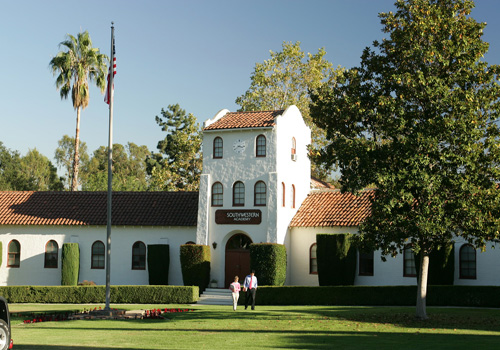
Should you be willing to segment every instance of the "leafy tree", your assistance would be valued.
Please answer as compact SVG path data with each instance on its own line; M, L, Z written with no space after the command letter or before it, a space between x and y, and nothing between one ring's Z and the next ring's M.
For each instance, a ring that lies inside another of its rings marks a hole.
M77 34L77 38L67 33L67 39L58 45L64 47L66 51L60 51L49 63L51 69L54 75L57 75L56 82L56 87L60 92L61 99L66 99L71 92L73 106L77 113L73 166L71 190L75 192L78 188L79 156L80 158L79 149L80 141L79 137L80 129L80 118L81 110L85 109L88 105L90 97L89 82L94 82L103 94L106 86L106 61L110 59L104 54L100 53L98 48L94 48L88 31Z
M71 185L71 177L73 173L72 169L74 161L74 154L75 138L71 137L67 135L64 135L61 140L58 141L58 147L55 152L54 158L58 167L65 170L65 178L67 181L66 187L69 189ZM79 140L79 162L81 166L85 167L89 160L89 156L87 152L87 147L86 143Z
M20 159L21 157L17 151L12 151L3 145L3 144L0 140L0 191L10 191L17 190L18 188L19 175L21 171L20 164Z
M377 186L372 207L372 216L360 226L360 241L365 247L380 248L384 255L395 255L408 245L420 256L416 315L420 318L426 319L427 278L430 252L449 245L456 235L483 250L491 239L499 239L500 195L497 186L500 176L500 131L497 123L499 114L500 88L498 84L499 66L491 66L482 60L489 47L481 38L486 24L476 22L470 15L474 3L468 0L413 0L396 2L397 11L379 14L387 38L373 43L374 49L366 48L362 54L360 67L348 70L339 77L336 86L323 85L312 97L312 114L318 125L326 130L330 144L321 154L322 161L330 165L338 162L342 175L341 184L344 191L356 192L371 182Z
M161 109L162 117L156 116L156 122L167 134L164 140L158 142L157 148L160 152L152 154L148 161L148 172L151 176L150 190L161 190L172 191L176 190L191 191L198 191L200 175L202 167L201 142L201 137L200 128L195 116L191 114L186 115L186 111L182 109L177 105L169 105L167 110Z
M325 132L312 122L309 109L310 99L309 91L318 88L322 83L333 81L340 70L335 70L332 64L325 59L326 51L322 48L315 54L305 54L300 47L300 43L283 42L281 52L270 51L271 58L255 65L254 71L251 76L251 84L249 89L241 96L236 99L236 103L241 106L240 111L276 110L283 109L293 104L298 107L307 125L311 127L313 148L320 149L325 146ZM315 158L312 158L312 175L322 180L328 178L329 172L320 162L315 162Z
M126 147L120 144L113 144L113 170L112 189L115 191L143 191L147 189L148 185L146 175L146 159L150 153L146 146L139 146L129 142ZM81 180L82 182L82 189L88 191L103 191L107 190L108 182L107 176L108 162L108 152L107 147L101 146L94 152L92 157L89 161L83 168Z
M19 175L24 183L22 190L41 191L59 191L64 190L63 179L58 177L56 168L47 157L39 153L37 149L27 151L29 152L20 160L21 168L21 172Z
M0 141L0 190L21 191L57 191L63 189L63 178L58 177L56 168L52 164L48 158L39 153L36 149L30 151L23 157L16 151L12 151L8 149Z
M22 181L20 177L21 171L20 159L21 159L20 153L16 151L12 151L4 146L0 140L0 190L20 190L22 187Z

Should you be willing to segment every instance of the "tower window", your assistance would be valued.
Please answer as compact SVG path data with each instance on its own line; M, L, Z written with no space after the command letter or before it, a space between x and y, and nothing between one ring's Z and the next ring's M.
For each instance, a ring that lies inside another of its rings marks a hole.
M213 146L213 158L218 159L223 158L223 141L221 137L217 137L214 139Z
M266 137L263 135L258 135L256 141L256 157L266 157Z
M233 189L233 206L244 206L245 202L245 188L244 184L240 181L239 181L234 184Z
M212 206L223 206L223 187L221 183L219 182L217 182L213 184L212 189Z
M266 193L266 185L263 181L259 181L255 184L254 197L254 205L257 206L265 206L267 198Z

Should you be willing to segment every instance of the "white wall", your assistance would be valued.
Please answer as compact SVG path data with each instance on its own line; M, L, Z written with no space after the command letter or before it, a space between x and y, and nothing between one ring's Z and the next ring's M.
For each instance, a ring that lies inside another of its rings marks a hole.
M61 277L61 251L63 243L75 242L79 243L80 253L80 272L79 281L93 281L99 285L104 285L106 281L106 269L91 269L91 247L94 241L99 240L106 243L106 227L94 226L71 227L63 226L1 226L0 231L0 239L2 243L2 265L0 269L0 285L60 285ZM132 245L139 240L145 244L170 244L170 252L169 285L183 285L182 279L179 250L180 245L196 239L196 227L113 227L111 237L111 285L148 285L148 276L147 265L145 270L132 270ZM57 269L49 268L44 268L44 259L45 245L50 240L55 240L59 246L59 260ZM7 251L9 242L14 239L18 240L21 246L21 260L19 269L7 267Z
M459 257L460 249L466 242L461 239L457 239L455 245L455 276L454 283L457 285L500 285L500 244L492 242L488 243L485 251L482 253L480 249L476 249L476 279L460 279L460 270Z
M319 285L317 275L313 274L309 274L309 254L311 245L316 243L316 234L335 234L346 233L357 234L357 228L353 227L325 227L311 228L293 227L291 230L291 236L290 253L289 276L290 285L306 285L315 286ZM355 285L416 285L416 277L403 277L403 262L402 255L399 255L395 258L388 257L386 262L382 262L380 252L376 251L374 254L374 276L360 276L356 270Z
M283 244L287 240L286 236L289 224L302 203L310 192L311 170L311 164L308 155L307 147L311 142L311 132L305 123L300 112L296 106L292 105L286 109L282 116L278 117L276 122L277 126L276 152L277 154L277 184L278 224L277 243ZM292 138L296 139L296 160L291 159ZM292 184L295 188L295 208L292 207ZM285 207L283 207L283 194L282 183L285 183Z
M316 242L316 234L323 233L333 234L340 233L357 233L357 228L343 228L339 227L331 228L312 228L292 227L290 235L290 243L287 247L287 251L289 259L287 284L292 285L307 285L314 286L318 285L317 275L309 274L309 249L312 244ZM500 244L492 242L487 245L487 250L483 252L477 248L476 253L476 279L460 279L459 251L461 246L466 243L462 240L457 240L455 244L455 272L454 285L500 285ZM359 276L358 269L356 273L354 285L371 285L375 286L392 285L416 285L417 281L416 277L403 277L403 255L399 254L394 258L387 256L385 262L381 260L381 255L379 250L374 253L374 272L373 276Z

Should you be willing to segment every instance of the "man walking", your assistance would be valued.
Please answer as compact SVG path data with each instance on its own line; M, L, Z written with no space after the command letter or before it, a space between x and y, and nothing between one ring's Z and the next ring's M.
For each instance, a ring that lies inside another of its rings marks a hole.
M246 291L245 302L245 311L247 308L250 300L251 298L251 309L254 310L255 308L255 300L257 285L257 277L255 276L255 272L253 269L250 274L246 276L244 283L244 290Z

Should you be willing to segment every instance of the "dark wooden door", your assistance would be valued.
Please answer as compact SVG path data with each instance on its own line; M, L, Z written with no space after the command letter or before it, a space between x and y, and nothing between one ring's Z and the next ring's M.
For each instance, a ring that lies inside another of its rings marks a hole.
M224 287L229 288L230 283L234 282L234 276L239 276L240 283L243 283L245 276L250 273L250 253L248 249L238 249L234 250L226 250L225 259L225 280Z

